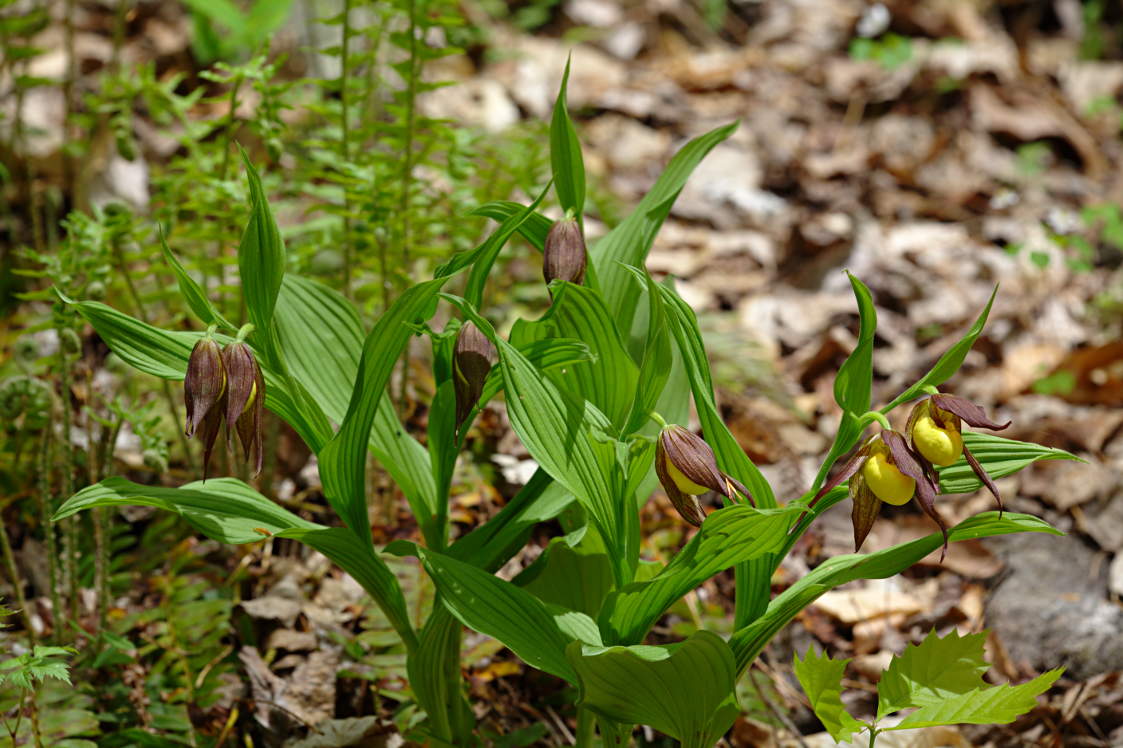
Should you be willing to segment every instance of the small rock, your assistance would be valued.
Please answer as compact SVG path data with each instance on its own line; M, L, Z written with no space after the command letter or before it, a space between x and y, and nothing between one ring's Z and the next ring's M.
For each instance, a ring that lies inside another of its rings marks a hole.
M1077 538L1070 536L1059 537L1036 534L1023 534L991 539L989 543L1007 563L1009 574L994 591L986 606L986 617L1015 661L1023 661L1039 671L1065 665L1067 677L1083 680L1099 673L1123 668L1123 610L1107 600L1108 570L1096 562L1095 554Z

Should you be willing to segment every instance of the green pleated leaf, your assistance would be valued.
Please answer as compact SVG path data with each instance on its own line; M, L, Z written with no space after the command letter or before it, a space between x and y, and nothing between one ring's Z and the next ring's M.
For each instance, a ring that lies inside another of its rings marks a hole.
M451 744L458 735L470 734L474 726L474 717L460 690L462 679L459 664L462 624L439 599L434 605L433 610L420 634L418 647L407 660L407 670L410 686L418 703L426 711L428 718L423 729L437 738Z
M159 236L164 257L176 277L180 292L189 307L202 322L207 325L214 324L228 330L235 330L236 326L227 321L213 305L202 288L186 271L171 251L161 229Z
M518 225L518 233L540 252L544 250L545 239L553 223L551 219L535 211L531 213ZM482 205L474 209L470 214L488 217L498 221L503 222L511 217L521 213L526 209L521 204L510 201L493 201Z
M810 702L812 709L826 730L837 743L847 743L855 732L864 726L848 713L841 702L841 680L849 659L835 660L824 654L820 656L809 649L804 659L800 660L797 653L794 657L793 669Z
M706 154L735 131L737 123L715 129L692 140L676 153L653 186L627 218L590 248L590 262L595 268L601 289L620 330L629 337L636 302L628 272L623 266L642 267L658 232L690 175Z
M445 606L466 626L500 641L525 662L575 684L576 676L565 655L565 649L572 639L561 630L547 606L530 593L485 571L445 555L414 546L415 550L435 584Z
M409 619L405 600L396 577L372 546L346 527L298 527L280 532L278 536L295 539L306 544L325 555L356 580L379 606L408 648L415 650L419 643Z
M599 621L605 641L628 644L640 642L649 629L673 603L715 574L736 564L778 551L786 543L788 527L798 513L798 508L758 510L746 505L734 505L711 513L691 540L658 575L648 581L632 583L611 594L605 602Z
M612 588L614 581L611 562L599 540L592 542L596 534L591 531L577 547L570 546L564 538L554 538L539 559L514 581L544 602L582 613L594 618L598 615L603 601Z
M919 707L898 724L888 729L903 729L967 723L976 724L1008 723L1036 707L1036 696L1047 690L1063 672L1063 668L1048 672L1024 684L991 686L982 679L989 667L984 657L985 632L961 637L954 629L941 638L933 631L918 645L909 645L901 655L894 657L878 684L879 703L877 719L903 709Z
M51 520L57 521L86 509L102 506L152 506L179 514L207 536L226 543L241 544L258 541L287 529L317 529L321 526L303 519L279 506L236 478L217 478L187 484L179 488L140 485L119 477L112 477L84 489L67 499Z
M578 365L584 365L594 361L595 357L587 344L577 340L562 338L545 338L538 340L526 341L516 346L533 367L544 373ZM503 388L502 370L494 367L488 374L480 400L481 407L495 397Z
M370 536L364 488L365 456L372 426L393 367L413 332L412 326L423 314L432 311L437 294L447 278L439 278L412 287L400 296L381 317L366 339L348 411L338 432L319 454L321 476L326 496L345 524L362 537L369 540Z
M244 298L250 318L260 335L268 331L285 271L285 252L282 238L264 191L260 178L246 152L242 150L242 156L246 169L250 196L251 214L238 249L238 262Z
M557 282L551 286L554 290L554 300L549 310L541 319L534 322L518 321L511 333L511 343L521 349L537 341L555 338L568 338L582 341L590 350L592 358L589 362L552 371L549 375L552 382L575 398L588 400L609 419L617 433L624 427L632 408L638 386L639 370L625 349L623 341L599 293L593 289L565 282Z
M1063 450L986 434L963 432L963 443L968 448L991 478L999 478L1015 473L1035 462L1043 460L1080 460L1075 455ZM936 468L939 476L941 493L967 493L975 491L982 487L982 482L964 458L960 457L958 461L949 466Z
M497 570L516 552L524 546L535 524L553 519L575 500L572 495L561 486L544 470L539 468L528 483L509 501L497 515L453 543L449 549L449 555L490 572Z
M138 320L98 302L71 302L76 311L91 324L102 339L123 361L141 371L167 380L180 381L184 378L190 353L194 345L202 336L203 332L166 331ZM297 405L285 379L279 376L259 357L266 384L266 407L287 421L315 452L331 437L330 426L322 416ZM223 344L230 342L233 338L219 335L215 338Z
M847 272L858 304L860 316L860 327L857 342L854 349L841 366L834 382L834 390L835 400L843 410L861 414L869 410L871 399L873 338L876 329L877 315L869 289L855 276Z
M636 274L640 276L646 287L648 306L647 316L639 327L644 327L644 343L640 359L637 384L628 419L622 432L626 435L638 431L649 421L650 415L663 396L665 387L671 376L676 362L668 330L667 316L658 286L645 270L637 270ZM683 408L668 408L677 411L688 410L690 397L684 389L669 394L678 396Z
M945 352L929 372L881 410L885 414L899 405L916 397L925 386L938 386L947 380L958 371L965 358L984 328L997 293L998 287L996 286L983 310L965 335Z
M732 724L739 712L733 690L737 671L729 648L719 636L703 629L679 645L661 646L597 647L574 642L566 651L580 681L581 705L615 722L647 725L681 741L683 747L710 748Z
M579 220L582 215L585 198L585 173L580 144L573 124L567 112L567 84L570 71L570 60L568 58L559 91L555 103L550 128L550 145L551 163L555 188L561 207Z
M859 579L877 579L890 577L908 568L941 546L944 541L942 534L937 532L926 537L869 554L847 554L830 558L771 601L764 614L750 625L735 631L729 642L736 658L739 672L745 669L779 630L822 594L842 584ZM948 541L953 542L1021 532L1037 532L1058 535L1062 534L1044 521L1029 515L1005 512L1000 520L997 512L986 512L967 519L949 530Z

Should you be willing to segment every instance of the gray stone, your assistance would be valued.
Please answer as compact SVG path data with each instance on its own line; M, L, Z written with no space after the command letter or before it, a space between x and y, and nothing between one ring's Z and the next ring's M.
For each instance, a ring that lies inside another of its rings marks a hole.
M995 631L1013 659L1043 671L1062 665L1067 667L1066 676L1082 680L1097 674L1123 668L1123 609L1108 600L1108 564L1099 563L1095 553L1074 536L1055 537L1038 534L1025 534L990 539L987 544L1006 562L1009 573L993 592L986 606L986 621Z

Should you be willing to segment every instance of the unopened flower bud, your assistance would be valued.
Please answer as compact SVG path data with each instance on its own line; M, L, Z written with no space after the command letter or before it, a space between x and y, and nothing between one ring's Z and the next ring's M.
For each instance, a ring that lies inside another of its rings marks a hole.
M456 342L453 357L454 379L454 387L456 399L456 426L458 430L470 414L479 401L488 375L497 360L497 352L494 345L479 329L472 321L466 321L460 328Z
M227 440L229 445L232 440L232 431L236 430L246 456L252 462L254 475L260 473L263 464L262 443L262 420L265 392L263 375L250 347L245 342L233 341L222 350L222 361L227 375L228 389L226 404Z
M226 375L219 346L212 338L204 337L197 341L190 355L184 383L184 392L187 417L185 431L186 436L191 437L195 434L199 426L213 409L221 411L219 404L226 392Z
M547 284L559 279L580 285L584 280L587 260L585 243L578 221L572 218L565 218L554 223L545 240L543 259L543 274Z
M733 501L739 492L752 502L752 498L745 486L719 470L712 448L702 439L680 425L668 425L662 429L657 440L655 464L656 472L665 492L678 513L690 524L700 527L706 516L697 497L712 489Z

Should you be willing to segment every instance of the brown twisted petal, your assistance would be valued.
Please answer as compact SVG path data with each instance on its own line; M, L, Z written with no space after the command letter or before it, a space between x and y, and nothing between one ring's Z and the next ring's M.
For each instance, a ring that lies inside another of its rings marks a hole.
M480 399L488 375L497 360L497 352L493 343L479 329L472 321L466 321L461 327L457 337L453 358L454 380L454 389L456 397L456 423L458 430Z
M963 449L963 453L964 457L976 475L992 494L995 498L999 509L999 519L1004 509L1003 503L996 484L986 472L973 454L965 445Z
M921 462L909 447L903 435L893 430L882 430L881 437L889 449L894 464L902 473L916 480L916 497L923 511L939 526L944 539L941 563L946 553L948 542L947 524L935 507L936 486Z
M228 445L232 448L233 432L237 431L246 456L254 466L254 475L259 473L263 463L261 425L265 393L263 375L251 349L246 343L235 341L226 346L223 352L223 361L227 371L228 386L226 410Z
M930 400L937 408L954 414L973 427L984 428L995 430L1002 430L1011 425L1010 421L1000 424L990 420L983 409L976 404L962 397L940 393L931 396Z
M852 511L851 515L855 547L855 552L859 551L877 519L882 503L869 488L862 474L858 473L851 479L849 491L852 502Z
M184 382L184 392L186 411L185 435L191 438L210 412L217 407L226 390L226 376L221 353L217 343L211 338L201 338L194 346L190 355Z
M207 412L202 422L199 437L204 446L203 467L203 481L208 477L208 468L214 445L217 440L223 419L225 402L225 392L219 402Z

